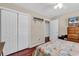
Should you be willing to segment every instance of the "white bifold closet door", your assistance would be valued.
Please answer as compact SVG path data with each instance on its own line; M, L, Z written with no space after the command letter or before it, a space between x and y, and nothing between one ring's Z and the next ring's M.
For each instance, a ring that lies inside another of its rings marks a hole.
M34 46L36 46L40 44L44 43L44 22L41 20L35 19L37 20L32 19L32 25L31 36L32 40L31 38L31 44L32 48Z
M52 39L56 39L54 40L58 39L58 19L54 19L56 20L52 20L50 23L50 38Z
M50 22L49 21L45 21L45 28L44 26L45 30L45 37L51 36L50 35Z
M5 10L1 10L1 41L5 41L4 51L4 55L7 55L17 51L17 13L16 13L9 11Z
M29 20L31 20L27 18L29 18L28 15L23 14L19 14L18 17L18 50L22 50L23 49L28 48L28 45L29 41L28 43L29 36L28 33L29 35L29 30L30 26L29 25Z

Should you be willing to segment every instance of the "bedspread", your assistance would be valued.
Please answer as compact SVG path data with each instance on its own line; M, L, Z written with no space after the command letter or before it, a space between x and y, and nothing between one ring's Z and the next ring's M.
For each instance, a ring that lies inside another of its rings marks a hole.
M37 56L79 56L79 43L72 42L63 40L58 40L60 39L56 40L51 40L51 41L37 47L34 55Z

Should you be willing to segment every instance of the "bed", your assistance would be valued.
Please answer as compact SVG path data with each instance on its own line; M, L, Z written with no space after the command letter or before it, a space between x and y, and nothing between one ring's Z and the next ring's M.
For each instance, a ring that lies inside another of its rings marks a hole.
M79 43L72 42L63 40L56 39L58 40L51 40L51 41L41 45L37 47L34 53L34 56L79 56Z

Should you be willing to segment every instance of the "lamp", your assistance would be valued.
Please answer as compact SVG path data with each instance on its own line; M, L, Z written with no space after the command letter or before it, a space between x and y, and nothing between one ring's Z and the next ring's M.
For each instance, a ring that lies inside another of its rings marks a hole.
M58 4L54 6L54 9L58 9L57 8L61 9L63 6L63 4L62 3L58 3Z

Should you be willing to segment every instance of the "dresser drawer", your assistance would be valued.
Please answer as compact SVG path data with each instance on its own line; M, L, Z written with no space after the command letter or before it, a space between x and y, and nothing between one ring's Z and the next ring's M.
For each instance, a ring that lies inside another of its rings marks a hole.
M79 36L76 34L68 34L68 39L79 39Z
M74 34L76 32L72 30L68 30L68 34Z
M75 29L75 33L79 34L79 27L76 27Z
M67 29L72 31L73 30L74 32L75 28L76 27L67 27L69 28Z
M79 43L79 39L68 39L68 41L77 42Z
M68 27L67 32L69 34L74 34L75 32L75 28L73 27Z

